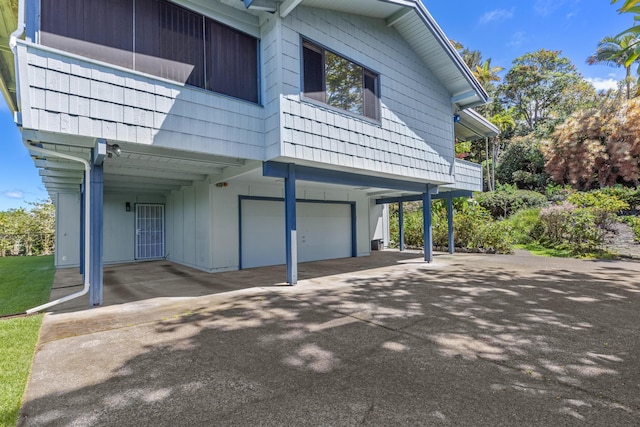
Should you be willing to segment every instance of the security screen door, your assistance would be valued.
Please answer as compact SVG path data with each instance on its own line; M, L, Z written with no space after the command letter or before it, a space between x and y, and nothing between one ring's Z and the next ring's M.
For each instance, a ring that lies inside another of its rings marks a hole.
M164 231L164 205L154 204L136 204L136 259L144 259L163 258L165 250Z

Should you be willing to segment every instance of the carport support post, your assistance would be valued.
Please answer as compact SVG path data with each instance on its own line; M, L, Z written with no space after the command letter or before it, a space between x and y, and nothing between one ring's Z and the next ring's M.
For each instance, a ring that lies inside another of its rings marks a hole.
M80 194L80 262L79 271L83 278L84 283L85 274L89 274L85 271L85 223L86 219L85 214L85 189L87 184L88 178L84 172L83 175L83 181L81 185Z
M453 212L453 198L451 194L448 194L446 200L447 213L448 235L448 253L453 254L455 250L454 241L454 235Z
M398 236L399 242L399 248L400 252L405 250L404 243L404 229L403 206L403 202L399 200L398 205L398 222L399 238Z
M285 231L287 282L291 285L296 284L298 275L297 268L297 237L296 214L296 191L295 186L296 182L295 173L295 164L288 164L287 173L284 180L285 194Z
M103 251L103 161L106 154L106 141L102 140L98 140L97 146L93 149L93 159L90 176L90 210L91 214L90 231L90 256L91 260L89 272L90 276L89 301L90 307L102 305L103 299L103 263L102 259Z
M431 195L429 185L428 183L426 186L426 191L422 194L423 208L423 226L424 234L423 238L424 248L424 260L427 262L433 262L433 252L432 229L431 206Z

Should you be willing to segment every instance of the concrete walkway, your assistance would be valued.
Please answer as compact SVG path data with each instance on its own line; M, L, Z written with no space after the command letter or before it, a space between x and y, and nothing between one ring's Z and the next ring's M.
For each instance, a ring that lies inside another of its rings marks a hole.
M360 269L331 276L312 274L294 287L265 285L205 296L152 298L90 310L54 313L46 315L20 419L20 425L155 425L494 425L638 425L640 414L640 263L583 261L534 257L520 252L515 256L440 255L432 265L404 257L371 269Z

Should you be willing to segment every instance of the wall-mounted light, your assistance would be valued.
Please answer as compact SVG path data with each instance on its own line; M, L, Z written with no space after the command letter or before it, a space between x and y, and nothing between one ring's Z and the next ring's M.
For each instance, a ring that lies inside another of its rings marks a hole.
M216 183L215 185L220 188L221 187L227 187L228 185L228 183L226 182L218 182L220 183Z
M118 157L121 155L122 151L118 144L107 144L107 150L106 148L108 158L111 158L114 154Z
M131 206L130 202L126 202L125 204L125 208L126 212L130 212L131 210Z

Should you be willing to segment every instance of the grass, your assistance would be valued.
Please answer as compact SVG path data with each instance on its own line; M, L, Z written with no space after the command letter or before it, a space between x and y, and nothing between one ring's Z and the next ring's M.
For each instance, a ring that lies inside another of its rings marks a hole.
M0 257L0 315L23 313L28 309L46 302L48 299L55 269L53 263L53 256L43 256L39 257Z
M0 320L0 367L0 427L12 427L16 425L22 400L34 355L43 315L29 316Z
M35 315L0 319L0 427L14 427L17 422L22 399L32 364L43 315ZM43 257L14 257L0 258L0 315L23 313L28 309L41 304L47 301L53 281L54 268L52 255Z
M618 259L617 255L604 250L596 252L577 255L569 249L563 248L548 248L534 242L532 243L515 245L515 249L523 249L528 251L534 255L541 256L566 258L591 259L609 260Z

